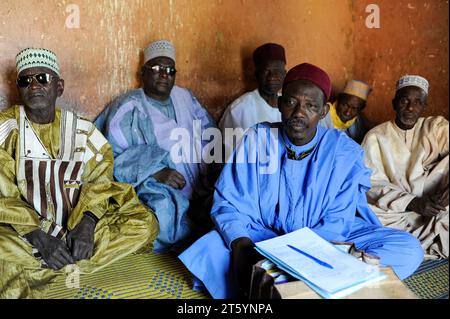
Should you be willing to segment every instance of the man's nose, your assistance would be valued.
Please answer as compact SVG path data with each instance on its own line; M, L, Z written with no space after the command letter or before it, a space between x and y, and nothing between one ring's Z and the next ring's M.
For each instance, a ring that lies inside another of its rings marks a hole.
M267 78L270 79L279 79L281 78L279 73L274 71L268 71L268 73Z
M299 117L304 117L306 109L306 103L302 102L300 102L294 110L292 116Z
M414 110L413 103L412 103L409 101L407 101L406 104L406 109L411 112Z
M29 84L30 89L35 89L40 88L43 86L34 78L32 78L30 85Z
M166 71L165 70L161 72L160 71L159 76L164 78L168 78L168 75Z

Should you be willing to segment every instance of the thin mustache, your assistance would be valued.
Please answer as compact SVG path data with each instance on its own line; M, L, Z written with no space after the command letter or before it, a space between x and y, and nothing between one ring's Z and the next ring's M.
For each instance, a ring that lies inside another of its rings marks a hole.
M40 91L34 91L36 92L32 92L27 95L31 96L45 96L45 93Z
M297 119L289 119L287 122L288 125L295 126L306 126L306 125L305 121Z
M408 112L402 112L401 115L403 116L412 117L416 116L416 114Z

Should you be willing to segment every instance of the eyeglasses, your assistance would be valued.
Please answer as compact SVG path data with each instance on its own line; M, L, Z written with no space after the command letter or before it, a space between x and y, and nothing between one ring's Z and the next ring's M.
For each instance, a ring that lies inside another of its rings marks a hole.
M175 68L175 67L159 65L160 64L155 64L157 65L147 66L144 67L150 70L155 74L163 74L165 73L167 75L173 76L175 75L177 71Z
M43 85L46 85L50 83L53 79L57 77L47 73L38 73L40 74L29 75L19 76L16 81L17 86L21 88L25 88L32 84L33 79L34 79L39 83Z

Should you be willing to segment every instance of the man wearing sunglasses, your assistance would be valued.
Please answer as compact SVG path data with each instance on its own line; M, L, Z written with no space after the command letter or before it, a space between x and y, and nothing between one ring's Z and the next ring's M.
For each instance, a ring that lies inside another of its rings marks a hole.
M212 166L206 164L201 157L203 148L209 141L194 141L195 136L216 125L214 121L189 90L175 85L176 72L175 63L175 49L172 43L164 39L151 43L144 51L144 63L141 70L143 87L129 92L117 99L100 114L95 123L105 135L113 147L115 159L115 173L116 180L133 184L141 201L154 210L160 223L160 232L153 249L158 252L171 250L180 251L189 243L189 239L206 230L212 226L208 206L212 199L214 177L209 173ZM180 133L187 138L187 143L182 143L181 148L177 148L180 144L179 139Z
M111 147L92 123L67 110L56 108L56 99L64 92L64 82L60 75L56 54L46 49L26 48L16 56L17 77L16 84L23 104L12 107L0 113L0 218L0 298L42 297L58 270L75 263L81 272L91 272L148 245L157 236L158 228L157 220L150 210L140 203L131 185L113 182L113 156Z

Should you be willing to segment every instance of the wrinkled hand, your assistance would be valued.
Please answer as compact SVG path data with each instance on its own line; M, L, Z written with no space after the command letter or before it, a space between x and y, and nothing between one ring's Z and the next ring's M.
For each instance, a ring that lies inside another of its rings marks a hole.
M251 277L253 265L263 258L254 248L254 244L249 238L243 237L237 239L233 241L231 245L232 251L232 265L236 280L237 286L240 292L240 297L249 298Z
M176 189L183 189L186 184L186 182L184 176L177 171L173 169L169 168L164 168L158 172L153 175L153 176L158 182L163 183L172 187Z
M445 206L444 205L439 202L441 201L435 202L434 194L433 197L417 197L412 200L408 206L407 209L415 212L425 217L432 217L438 215L440 212L445 210Z
M58 270L69 264L74 264L75 262L71 255L69 250L65 243L65 242L46 233L39 229L25 235L25 236L28 241L37 249L48 266L49 268Z
M80 223L70 232L68 234L66 238L68 246L72 253L73 259L77 261L84 259L88 259L92 256L94 248L94 234L96 223L94 219L86 215L84 215Z

